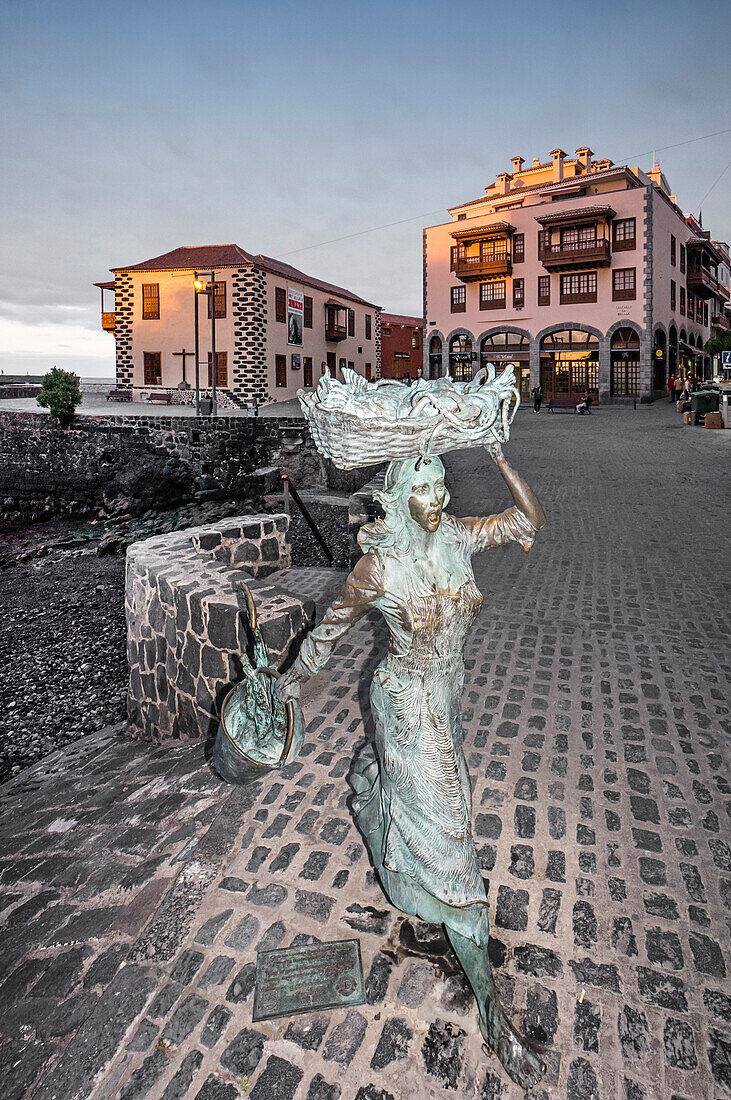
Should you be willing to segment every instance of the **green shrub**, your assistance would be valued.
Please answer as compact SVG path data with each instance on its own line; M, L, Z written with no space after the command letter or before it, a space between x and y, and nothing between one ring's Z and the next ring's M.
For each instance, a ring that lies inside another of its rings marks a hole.
M76 408L82 401L78 376L73 373L55 367L43 377L41 392L37 399L39 405L48 408L51 414L63 421L69 421L74 417Z

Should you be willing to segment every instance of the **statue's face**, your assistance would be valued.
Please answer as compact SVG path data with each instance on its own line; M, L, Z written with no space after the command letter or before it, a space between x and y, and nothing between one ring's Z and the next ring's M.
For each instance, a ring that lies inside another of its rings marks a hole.
M434 533L440 525L446 493L444 479L444 469L441 462L433 462L429 465L423 462L420 468L413 473L410 486L407 490L407 502L411 517L425 532Z

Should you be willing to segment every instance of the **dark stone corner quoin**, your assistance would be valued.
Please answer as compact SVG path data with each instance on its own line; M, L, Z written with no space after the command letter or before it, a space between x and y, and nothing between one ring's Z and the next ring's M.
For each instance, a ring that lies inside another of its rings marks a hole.
M248 627L239 607L244 603L243 584L250 588L256 603L262 634L275 663L284 662L314 621L314 601L293 595L271 575L290 568L289 518L283 514L230 517L220 523L164 534L132 545L127 552L126 581L127 652L129 669L128 714L133 731L152 740L199 740L214 735L225 693L240 676L240 654L249 648Z

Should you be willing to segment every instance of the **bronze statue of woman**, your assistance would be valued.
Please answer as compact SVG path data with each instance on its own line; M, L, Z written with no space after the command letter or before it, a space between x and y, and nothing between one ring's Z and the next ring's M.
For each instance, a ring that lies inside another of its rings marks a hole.
M277 683L280 699L296 698L301 683L320 671L349 627L372 607L383 613L391 638L388 652L375 671L369 695L375 723L375 743L367 743L355 761L351 777L354 814L385 893L395 907L426 922L443 925L477 999L482 1034L513 1081L526 1090L538 1083L546 1068L507 1019L498 1000L488 953L488 904L471 830L471 785L464 756L461 703L464 681L463 647L467 631L482 605L471 565L472 554L515 541L528 551L546 517L533 492L507 461L498 442L487 447L513 496L514 505L498 515L457 519L443 511L449 499L441 459L427 456L390 463L382 492L376 495L386 516L362 528L357 539L364 553L319 626L308 635L292 668Z

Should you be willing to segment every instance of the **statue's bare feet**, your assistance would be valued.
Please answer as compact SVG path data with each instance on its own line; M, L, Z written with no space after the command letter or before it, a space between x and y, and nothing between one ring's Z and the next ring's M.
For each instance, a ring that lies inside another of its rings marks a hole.
M510 1078L524 1090L529 1090L538 1084L546 1070L545 1064L538 1055L531 1051L526 1042L518 1033L504 1014L502 1008L496 1001L488 1005L485 1015L480 1014L480 1028L488 1046L496 1055Z

